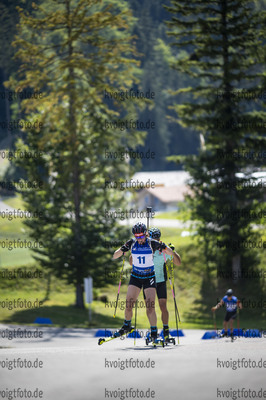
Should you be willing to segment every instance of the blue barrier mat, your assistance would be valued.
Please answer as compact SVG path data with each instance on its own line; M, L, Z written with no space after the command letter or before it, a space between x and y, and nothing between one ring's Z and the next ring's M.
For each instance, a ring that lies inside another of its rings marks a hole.
M142 337L139 333L138 331L134 331L132 332L126 337L131 338L136 338L134 337L138 338L141 338Z
M183 337L185 336L182 330L178 330L178 334L177 336L177 331L176 329L174 330L170 330L169 332L172 337L178 337L176 336ZM160 334L160 337L164 338L162 337L164 337L163 333L163 329Z
M244 332L243 329L239 329L235 328L234 330L233 328L233 336L243 337L244 336ZM224 334L224 328L221 332L221 335ZM231 331L229 328L228 333L229 331L229 335L231 335Z
M176 329L174 330L170 330L170 335L174 337L175 336L183 337L185 336L182 330L178 330L178 334L177 336L177 331Z
M101 330L99 329L95 334L94 336L97 337L110 337L112 336L112 332L109 330L105 330L107 329Z
M52 324L52 322L50 318L37 317L34 322L34 323L39 324Z
M236 337L256 338L262 337L261 336L261 332L257 329L249 329L245 330L243 329L239 329L235 328L234 330L233 328L233 336ZM203 339L205 340L208 339L220 338L224 333L225 332L224 329L219 332L220 331L209 331L205 332L202 338ZM231 333L230 329L229 328L228 333L230 337Z
M210 339L214 339L219 337L219 336L216 331L208 331L206 332L205 332L201 339L205 340Z
M244 333L244 337L253 338L257 338L262 336L261 333L258 329L247 329Z

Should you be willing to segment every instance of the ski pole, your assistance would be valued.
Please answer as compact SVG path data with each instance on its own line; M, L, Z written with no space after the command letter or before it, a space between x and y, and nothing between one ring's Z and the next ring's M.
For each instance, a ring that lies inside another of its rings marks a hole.
M123 274L123 272L125 260L124 252L123 254L123 259L122 268L120 274L120 279L118 289L117 297L116 301L114 314L113 316L115 319L116 315L116 311L118 303L119 296L120 292L121 285Z
M216 314L214 310L213 312L213 319L214 327L215 331L217 331L216 318Z
M173 261L173 256L171 256L171 275L173 288L174 294L175 296L175 291L174 276ZM178 307L177 309L179 321L181 324L181 321L179 316Z
M238 299L237 304L237 324L238 334L239 336L240 322L240 314L239 305L240 301Z
M138 300L136 300L135 305L135 329L134 342L134 346L136 345L136 341L137 327L137 304Z
M152 208L153 207L147 207L147 233L149 230L149 223L150 215Z
M176 302L175 291L175 289L171 279L169 271L166 260L165 254L163 253L165 263L167 271L167 274L169 279L170 285L174 300L175 306L175 307L178 317L180 324L181 322L178 309Z
M173 260L173 256L171 256L171 273L173 285L174 288L174 275Z
M177 331L178 345L179 343L179 336L178 323L177 314L180 322L180 320L179 315L177 307L175 295L174 288L172 284L171 278L169 272L166 260L166 257L164 253L163 254L163 255L167 272L168 278L169 278L170 286L172 291L174 302L175 309L175 313L176 327Z

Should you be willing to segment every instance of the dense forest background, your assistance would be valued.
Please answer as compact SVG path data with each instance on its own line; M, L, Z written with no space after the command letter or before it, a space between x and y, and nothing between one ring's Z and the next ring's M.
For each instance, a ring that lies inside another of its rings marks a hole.
M172 120L177 116L171 114L169 108L173 103L180 104L183 100L182 95L176 96L171 95L169 91L174 91L181 87L186 87L186 77L182 73L171 68L171 61L179 58L178 49L170 46L172 41L167 34L167 28L165 22L171 18L170 14L164 9L164 5L169 5L169 1L163 0L128 0L129 5L135 18L135 26L133 32L136 37L136 45L141 63L141 70L140 83L133 89L154 92L155 94L153 110L147 108L142 112L140 111L138 121L145 121L152 120L155 124L155 128L149 131L144 146L138 148L139 151L150 149L156 153L154 159L143 159L141 170L145 171L158 170L175 170L181 167L166 160L166 156L184 154L197 154L199 146L199 135L190 129L182 127ZM18 21L18 14L16 9L18 5L26 9L31 9L32 0L2 0L0 6L0 91L4 91L3 82L8 80L11 74L19 69L19 61L13 59L14 50L11 44L16 33L16 25ZM12 132L12 137L2 123L0 129L0 149L12 146L21 132ZM10 121L11 115L12 103L0 96L0 121ZM254 7L260 11L266 8L266 0L255 0ZM189 45L186 52L190 52Z
M136 37L136 44L141 64L141 73L139 84L135 86L134 90L155 92L153 109L148 108L139 112L138 121L153 121L155 126L146 137L145 145L137 149L140 151L149 149L157 155L152 159L143 159L141 170L173 170L178 168L175 163L166 161L167 156L175 154L196 154L198 147L198 134L190 130L179 126L171 120L171 112L168 107L174 102L182 103L182 96L173 97L168 90L176 90L180 87L185 86L185 77L182 73L175 71L169 66L169 62L178 56L178 50L170 47L171 39L166 35L167 27L163 22L171 18L163 6L168 1L156 0L130 0L128 2L133 13L136 18L133 33ZM1 1L0 24L0 92L4 90L3 82L8 80L12 74L19 69L19 60L14 60L14 50L11 44L16 33L16 25L18 21L17 5L30 10L32 1L7 1ZM0 149L11 148L21 133L17 131L9 132L2 123L0 129ZM12 117L12 102L0 96L0 121L8 122Z

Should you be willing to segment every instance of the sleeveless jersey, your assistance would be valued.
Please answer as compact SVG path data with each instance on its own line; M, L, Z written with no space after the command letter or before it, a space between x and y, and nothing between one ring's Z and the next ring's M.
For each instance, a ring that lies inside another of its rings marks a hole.
M159 249L168 247L163 242L159 242L155 240L150 238L146 238L144 244L139 244L135 238L132 238L125 243L121 248L124 253L131 250L132 258L132 271L131 275L137 278L141 278L146 279L146 278L155 277L153 256L155 251Z
M156 250L154 254L154 260L153 258L154 263L155 273L156 278L156 282L158 283L166 281L166 268L164 267L164 263L165 263L163 254ZM166 260L171 259L171 256L165 254Z
M146 239L145 243L141 245L136 241L133 244L131 248L131 252L133 260L132 267L132 275L139 278L141 274L144 277L148 275L149 277L154 275L154 274L153 251L151 247L148 239Z
M228 299L227 295L222 298L224 299L222 299L226 306L226 310L229 312L235 311L237 308L237 298L234 296L232 296L231 300L228 300Z

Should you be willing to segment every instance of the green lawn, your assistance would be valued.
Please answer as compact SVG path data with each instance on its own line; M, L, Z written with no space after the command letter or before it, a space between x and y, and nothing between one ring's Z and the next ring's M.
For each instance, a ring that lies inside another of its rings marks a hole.
M32 324L37 316L50 317L54 326L69 327L118 327L122 324L124 316L124 308L128 281L128 277L123 280L116 318L113 317L119 277L115 280L113 285L109 285L105 288L97 289L97 297L92 306L92 323L88 325L88 310L80 310L74 307L75 299L75 288L71 285L67 285L62 281L52 277L49 298L45 301L48 282L47 277L40 279L0 280L0 301L10 300L14 298L19 298L33 301L37 300L44 300L43 306L36 309L30 309L9 310L0 306L0 322L18 324ZM212 305L216 304L217 299L221 298L228 287L228 283L224 283L223 289L218 290L216 286L207 282L202 268L201 259L197 252L196 247L191 244L180 248L180 252L183 256L182 266L175 269L175 279L176 295L181 321L180 328L196 328L213 329L213 321L210 309ZM265 308L260 310L243 310L240 315L241 327L251 327L262 328L266 317ZM139 328L146 329L148 325L142 293L139 298L138 319L137 323ZM174 304L171 291L168 283L168 306L170 314L170 327L175 328ZM240 297L258 298L258 295L252 286L240 288L237 294ZM224 310L218 310L217 315L217 326L221 328ZM156 300L156 308L158 319L158 327L161 328L160 311ZM100 302L100 297L106 299ZM30 267L35 270L34 266Z
M9 206L13 208L18 209L25 210L25 207L22 198L20 194L15 195L17 196L5 197L1 200Z
M156 225L156 219L177 219L183 221L187 221L191 219L190 212L189 208L184 204L186 203L180 203L178 204L179 208L178 211L174 211L162 212L156 213L154 217L154 225Z
M180 328L198 328L213 329L212 313L210 309L224 294L230 283L219 281L219 287L214 271L210 276L206 276L206 270L204 266L204 258L197 245L196 238L191 236L181 237L182 229L162 228L162 240L166 243L173 243L182 259L182 265L175 268L175 279L176 295L181 321ZM32 324L37 316L50 317L54 326L69 327L88 327L88 309L81 310L74 307L75 301L75 289L73 285L67 285L62 281L52 277L50 287L49 300L47 296L48 279L47 275L41 279L2 279L0 274L0 302L6 301L16 298L31 300L44 300L43 306L36 309L23 309L9 310L0 303L0 322L16 324ZM97 297L92 304L92 312L93 318L90 327L120 327L124 318L123 302L126 297L128 278L124 279L120 294L122 303L118 303L117 316L113 319L114 303L116 297L119 278L118 276L111 285L95 290ZM29 250L25 249L12 250L0 249L0 268L8 267L8 271L23 265L30 269L36 269L36 265ZM244 309L240 315L240 327L265 328L266 312L265 307L257 310ZM9 238L26 238L27 236L21 220L6 221L0 219L0 241ZM237 296L252 299L257 299L265 294L266 290L265 280L243 283L236 291ZM138 321L138 328L148 328L148 323L145 311L142 293L139 298ZM170 327L174 329L175 325L174 303L168 283L168 306L170 314ZM217 315L217 326L221 328L224 310L218 310ZM20 199L8 199L8 203L23 209ZM266 270L266 259L265 252L261 254L260 268ZM157 301L156 308L158 319L158 328L162 327L159 308ZM106 297L107 303L99 299ZM118 262L119 268L122 262Z
M30 264L34 261L31 253L29 249L25 248L18 248L20 249L13 248L10 250L1 246L0 249L0 267L20 266L22 264L26 265ZM0 241L11 241L15 239L19 239L23 240L28 238L22 218L16 218L9 220L6 218L0 218ZM2 199L4 202L11 207L18 209L24 209L22 201L18 195L17 197L11 197Z

